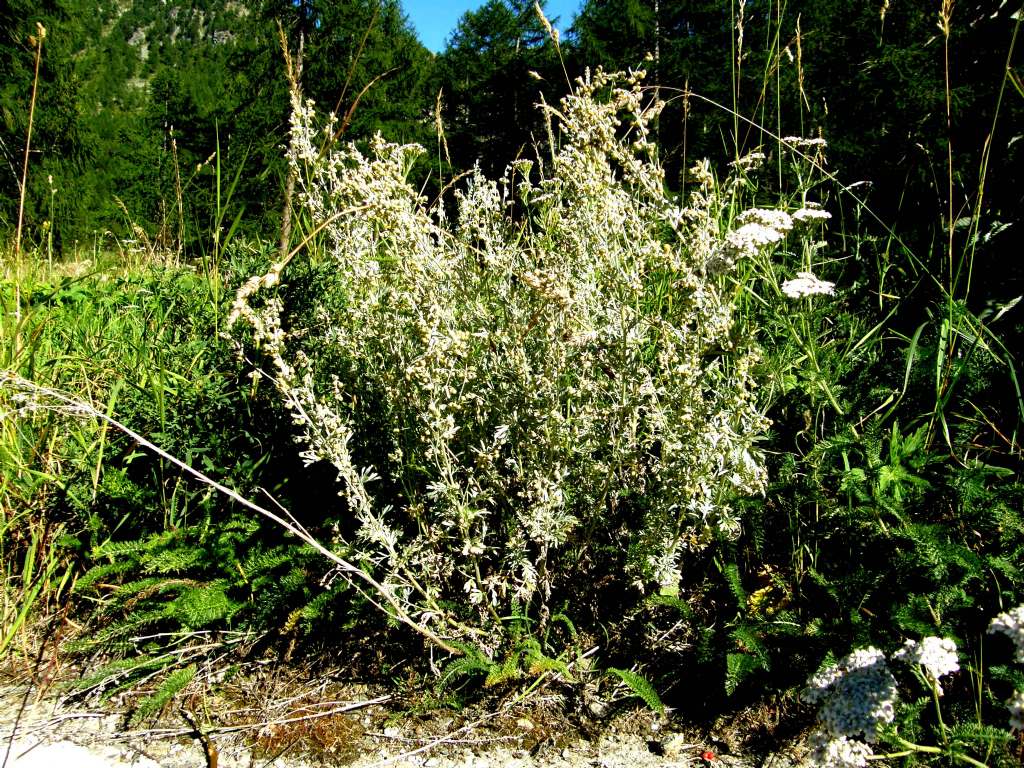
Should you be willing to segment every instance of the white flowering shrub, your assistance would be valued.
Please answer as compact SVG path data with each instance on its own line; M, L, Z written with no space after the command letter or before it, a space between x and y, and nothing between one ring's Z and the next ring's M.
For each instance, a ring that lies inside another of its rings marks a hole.
M708 172L687 206L666 192L648 128L661 105L644 103L639 76L597 73L548 114L561 141L548 162L516 162L498 182L474 173L454 195L453 221L442 206L430 209L406 177L421 148L391 144L378 137L365 148L323 149L333 118L320 127L313 105L294 96L289 159L300 181L302 206L317 233L308 268L315 276L289 300L283 263L243 285L232 312L273 366L271 375L298 428L306 461L331 463L337 472L341 499L336 517L355 534L333 543L366 568L408 616L446 638L492 652L503 642L503 617L513 612L544 619L590 580L675 588L690 554L741 529L732 498L764 489L764 470L754 443L767 426L754 401L754 349L733 335L730 299L707 274L772 239L743 230L774 214L758 211L734 233L720 234Z

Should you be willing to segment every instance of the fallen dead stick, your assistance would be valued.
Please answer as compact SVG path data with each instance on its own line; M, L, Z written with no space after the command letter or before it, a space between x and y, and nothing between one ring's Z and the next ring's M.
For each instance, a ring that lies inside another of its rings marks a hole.
M313 713L301 716L238 725L205 727L203 732L212 735L240 732L248 730L253 730L311 720L349 712L371 706L380 705L392 699L391 695L385 695L373 699L351 703L327 711ZM154 737L165 738L170 738L194 733L195 728L156 728L137 731L126 732L112 736L110 741L129 741L133 739Z
M369 737L408 743L420 743L427 742L438 743L483 744L514 740L520 738L520 735L512 734L503 736L487 737L468 739L455 739L448 736L442 738L439 743L435 737L406 737L374 732L368 732L364 734Z

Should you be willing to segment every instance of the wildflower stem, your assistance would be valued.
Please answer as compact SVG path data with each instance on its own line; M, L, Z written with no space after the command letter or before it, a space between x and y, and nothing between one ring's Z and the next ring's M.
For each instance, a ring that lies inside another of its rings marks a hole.
M939 699L939 690L937 681L929 675L927 675L930 686L938 724L941 737L944 746L948 748L948 739L947 728L944 722L942 715L941 707Z
M987 764L958 752L933 746L919 745L897 736L896 741L907 749L899 752L871 755L865 759L870 760L884 760L905 757L915 753L940 754L947 754L954 759L979 768L988 768Z

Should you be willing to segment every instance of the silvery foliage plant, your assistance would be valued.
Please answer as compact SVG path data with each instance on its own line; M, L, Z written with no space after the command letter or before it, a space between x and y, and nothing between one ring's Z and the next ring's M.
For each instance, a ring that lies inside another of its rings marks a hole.
M328 146L336 118L318 119L314 105L294 94L289 157L318 246L305 256L320 264L322 276L299 316L286 311L278 283L287 281L283 262L245 284L237 295L231 321L246 324L298 429L306 462L329 462L337 472L341 500L336 518L349 517L355 534L332 543L366 568L408 616L439 635L494 653L502 643L503 615L523 610L543 620L588 569L629 580L638 590L677 586L688 558L722 536L735 537L742 525L731 499L764 491L765 471L755 443L767 426L754 398L756 352L747 340L734 337L730 301L721 272L740 255L736 237L720 231L714 181L706 165L696 168L697 191L685 202L667 193L649 128L662 106L643 95L640 73L610 75L599 71L582 79L558 108L544 107L555 149L535 162L516 161L497 182L475 171L457 187L452 208L428 207L406 176L423 148L373 139L365 148Z

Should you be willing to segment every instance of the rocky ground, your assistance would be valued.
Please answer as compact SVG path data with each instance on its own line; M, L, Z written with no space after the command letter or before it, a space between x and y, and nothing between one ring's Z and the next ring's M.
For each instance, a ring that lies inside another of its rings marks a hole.
M795 768L801 755L799 747L769 755L735 754L719 734L687 730L646 710L629 710L600 723L585 725L567 718L558 696L539 694L468 711L434 710L412 711L386 694L355 685L309 684L304 691L280 698L271 697L268 684L248 681L214 697L202 692L167 710L159 720L139 726L128 722L131 702L114 697L104 703L76 701L54 688L44 692L25 684L8 684L0 693L0 768L319 768L330 766L417 768L677 768Z

